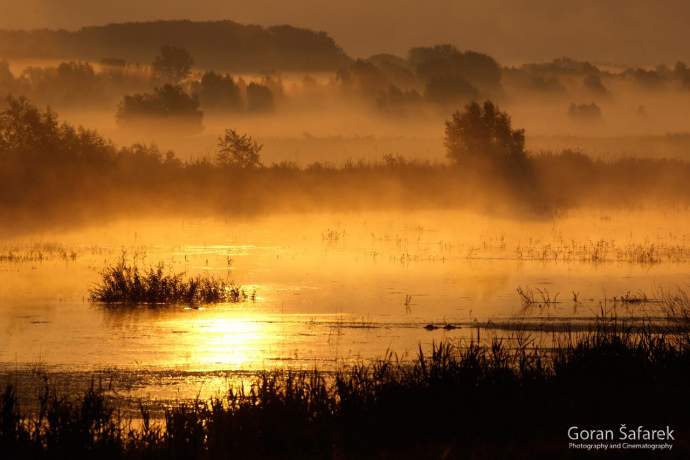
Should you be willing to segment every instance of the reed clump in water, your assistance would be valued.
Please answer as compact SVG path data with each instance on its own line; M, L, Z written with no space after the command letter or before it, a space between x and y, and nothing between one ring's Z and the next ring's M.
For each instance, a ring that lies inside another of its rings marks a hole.
M198 276L185 278L184 273L175 273L171 271L166 271L162 263L155 266L141 269L136 263L129 263L124 256L117 264L105 268L101 273L101 279L98 285L90 290L90 299L95 302L135 304L139 303L154 304L196 304L230 302L238 302L248 299L247 295L243 289L231 283L215 277Z

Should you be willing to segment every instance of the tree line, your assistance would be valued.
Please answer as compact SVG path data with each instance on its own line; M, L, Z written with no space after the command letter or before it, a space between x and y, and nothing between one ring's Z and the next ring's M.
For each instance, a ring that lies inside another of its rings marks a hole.
M0 56L7 58L59 59L66 60L98 61L103 58L118 59L136 63L147 63L153 59L162 43L168 43L178 47L187 49L196 57L200 66L238 72L293 71L332 71L346 64L350 59L327 33L286 25L267 27L240 24L229 20L217 21L199 21L180 20L168 21L135 22L86 27L75 31L55 30L0 30Z
M690 201L687 183L690 178L690 163L682 161L626 158L609 162L593 159L579 152L534 154L525 150L523 130L513 128L510 116L490 101L468 104L446 121L445 133L448 161L431 163L391 155L379 160L363 160L337 165L319 161L302 167L291 163L265 163L261 144L249 135L228 129L219 137L215 155L184 162L171 151L162 151L154 145L117 146L96 132L61 122L54 112L37 108L25 99L9 98L0 112L0 221L4 232L28 226L74 223L121 214L192 213L227 215L281 211L301 211L318 209L469 208L541 216L572 207L591 205L602 207L643 206L647 203L687 205Z

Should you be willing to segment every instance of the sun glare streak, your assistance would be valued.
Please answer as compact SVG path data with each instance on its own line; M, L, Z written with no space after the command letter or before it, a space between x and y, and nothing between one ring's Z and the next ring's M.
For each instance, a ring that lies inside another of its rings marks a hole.
M267 323L260 321L260 316L249 313L243 312L239 315L231 314L224 316L216 316L209 318L199 318L192 320L181 320L189 332L185 341L181 346L186 348L194 366L206 368L240 369L244 367L259 364L264 358L264 352L273 340L267 329Z

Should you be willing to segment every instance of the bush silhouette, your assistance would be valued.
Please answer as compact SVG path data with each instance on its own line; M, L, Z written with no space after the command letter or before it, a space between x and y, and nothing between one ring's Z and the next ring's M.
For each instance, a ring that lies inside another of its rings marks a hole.
M62 62L56 67L29 67L23 71L20 79L25 89L32 97L52 106L59 106L63 107L70 106L98 105L104 103L106 99L106 90L104 82L88 62Z
M199 102L197 97L188 95L180 86L168 84L156 89L151 93L145 93L125 96L119 106L116 116L119 123L126 126L135 126L144 122L175 122L192 131L200 131L203 114L199 109Z
M6 61L0 61L0 95L3 96L9 94L13 92L17 83L15 78L10 69L9 63Z
M341 69L337 74L337 79L343 88L347 90L363 96L373 98L389 86L388 80L385 74L375 65L371 62L359 59L346 69Z
M446 44L432 47L418 47L410 50L408 60L422 80L428 82L436 78L462 78L468 81L472 86L487 91L499 89L502 71L498 63L491 56L471 51L461 52L451 45Z
M603 83L600 76L595 74L589 74L583 79L583 83L586 89L590 91L593 95L600 96L608 96L609 92Z
M462 112L456 111L452 116L451 120L446 122L445 137L445 145L447 149L447 156L456 163L463 163L474 160L484 160L494 163L508 160L519 161L526 159L524 130L514 130L509 115L501 110L490 101L486 101L481 107L476 101L466 105Z
M227 129L224 135L218 139L218 146L217 162L220 167L247 168L256 168L262 166L259 153L264 147L247 134L240 134L232 129Z
M242 107L242 102L239 87L230 75L225 75L217 73L213 71L209 71L204 73L199 84L198 94L201 105L204 109L210 109L222 111L239 111Z
M152 66L154 77L161 82L167 83L176 84L188 77L191 72L191 69L194 63L193 59L189 52L185 49L172 46L164 46L160 49L160 53L155 59Z
M154 52L163 44L174 44L188 50L195 58L196 64L204 68L219 68L245 73L261 72L269 68L281 71L333 71L349 63L350 59L327 33L283 25L270 27L240 24L229 20L209 21L172 20L166 21L134 22L85 27L74 31L58 30L0 31L0 56L7 58L44 58L49 57L57 59L76 58L95 62L105 57L116 57L132 62L151 62Z
M250 112L269 112L274 110L274 100L273 93L268 86L255 83L251 83L246 87L247 109Z

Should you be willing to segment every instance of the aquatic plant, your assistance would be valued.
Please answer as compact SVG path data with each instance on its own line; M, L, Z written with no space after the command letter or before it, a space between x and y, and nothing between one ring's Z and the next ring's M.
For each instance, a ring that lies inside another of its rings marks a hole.
M136 264L128 262L124 255L117 264L105 268L101 273L101 279L99 284L90 290L90 299L95 302L116 303L131 303L166 304L183 303L188 304L230 302L239 302L245 300L249 297L242 288L216 277L198 276L185 278L184 273L175 273L171 271L166 271L162 263L152 267L140 269Z
M76 260L78 255L75 249L71 248L67 248L61 245L54 243L36 243L29 245L25 245L4 247L0 247L0 263L23 263L42 262L53 259L57 259L72 262Z

